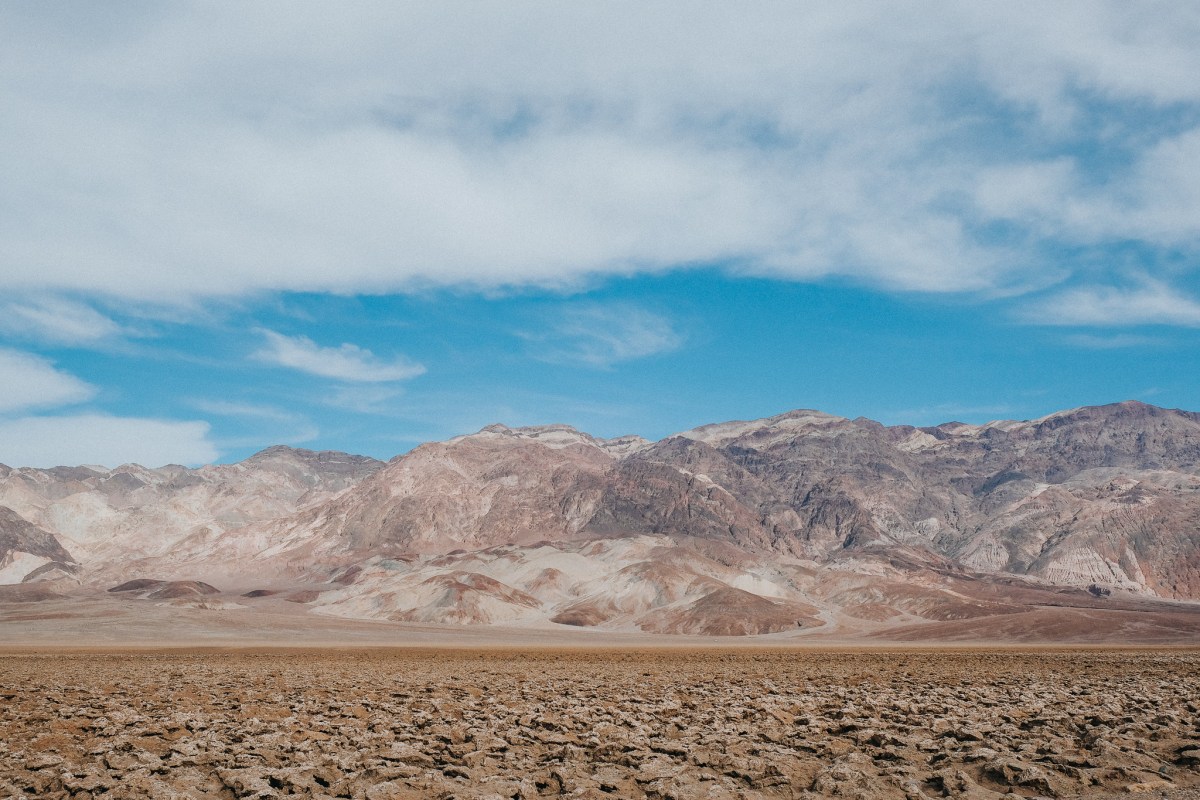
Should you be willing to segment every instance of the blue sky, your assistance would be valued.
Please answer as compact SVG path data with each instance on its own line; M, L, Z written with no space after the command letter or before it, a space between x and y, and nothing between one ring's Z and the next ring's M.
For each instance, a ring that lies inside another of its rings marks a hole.
M1200 410L1200 8L1191 3L923 4L898 12L888 3L763 3L748 11L717 4L294 4L6 4L0 14L0 164L0 464L230 462L276 442L389 456L488 424L568 423L602 436L636 432L654 439L704 422L765 416L800 407L907 424L1036 417L1062 408L1129 399Z

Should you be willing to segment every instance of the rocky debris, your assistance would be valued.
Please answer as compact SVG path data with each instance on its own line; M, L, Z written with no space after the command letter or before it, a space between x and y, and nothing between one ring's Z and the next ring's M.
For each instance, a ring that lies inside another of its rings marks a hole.
M858 797L870 800L933 798L1114 797L1129 793L1182 799L1200 792L1200 654L1187 650L1117 652L704 650L508 651L255 651L8 656L0 660L0 797L317 798L740 798Z

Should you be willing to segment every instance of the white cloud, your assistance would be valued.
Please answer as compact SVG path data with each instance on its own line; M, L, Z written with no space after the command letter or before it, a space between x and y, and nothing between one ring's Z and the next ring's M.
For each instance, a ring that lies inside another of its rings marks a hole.
M356 383L379 383L406 380L425 373L425 367L402 356L387 360L379 359L371 351L350 343L344 343L338 347L321 347L306 336L288 336L269 330L260 330L267 341L266 346L253 355L258 360L327 378Z
M364 414L378 414L396 410L396 400L403 395L403 390L395 387L355 385L337 387L332 391L322 396L321 401L324 405Z
M204 422L116 417L96 414L57 416L40 416L0 421L0 462L13 466L46 467L92 464L115 466L125 463L138 463L153 467L174 463L193 465L213 462L219 454L208 438L210 426Z
M1138 285L1124 287L1108 286L1087 286L1063 291L1032 304L1022 312L1022 318L1026 321L1044 325L1091 326L1173 325L1200 327L1200 303L1164 283L1145 278Z
M198 399L191 401L188 405L203 412L219 416L262 420L271 422L294 423L306 421L302 415L267 405L217 400Z
M1155 347L1163 345L1167 342L1160 338L1131 334L1100 335L1085 333L1067 335L1064 340L1067 344L1077 347L1095 350L1107 350L1140 347Z
M592 367L607 368L616 363L647 357L676 350L685 340L668 318L635 306L624 304L602 306L593 304L575 304L563 307L548 318L546 330L520 334L531 344L535 358L555 363L580 364Z
M57 369L46 359L22 352L0 348L0 404L0 413L40 407L54 407L83 402L94 396L95 388L67 373Z
M71 345L89 345L113 339L122 333L121 326L89 305L61 298L48 296L0 304L0 331L41 342Z
M0 10L0 102L8 112L0 152L0 263L8 288L120 295L141 300L244 295L260 291L385 292L430 285L569 285L593 276L729 262L736 271L802 280L838 275L898 290L993 291L1036 285L1039 245L1106 243L1116 235L1195 248L1200 224L1193 136L1153 116L1200 105L1200 5L1168 2L1147 8L1118 2L968 4L929 0L913 4L759 3L750 8L680 3L348 4L181 5L102 12L13 3ZM1108 148L1119 156L1085 182L1068 155L1041 165L1027 154ZM997 220L1018 222L1027 236L1001 246L980 231Z

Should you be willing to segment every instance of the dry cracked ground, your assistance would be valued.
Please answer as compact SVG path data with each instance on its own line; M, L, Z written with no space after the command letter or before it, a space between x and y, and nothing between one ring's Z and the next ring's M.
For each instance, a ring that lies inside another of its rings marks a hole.
M1200 651L786 651L738 650L444 650L184 651L2 655L0 668L0 798L159 798L681 798L1114 796L1136 791L1150 797L1200 798Z

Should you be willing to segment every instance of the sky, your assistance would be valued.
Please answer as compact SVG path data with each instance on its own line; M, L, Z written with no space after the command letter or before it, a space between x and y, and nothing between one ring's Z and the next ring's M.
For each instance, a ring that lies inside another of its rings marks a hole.
M602 437L636 433L654 440L707 422L765 417L800 407L909 425L1033 418L1066 408L1130 399L1200 411L1200 5L1192 2L839 2L727 4L701 2L131 3L0 3L0 463L17 466L234 462L274 443L389 457L490 424L569 424Z

